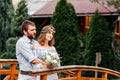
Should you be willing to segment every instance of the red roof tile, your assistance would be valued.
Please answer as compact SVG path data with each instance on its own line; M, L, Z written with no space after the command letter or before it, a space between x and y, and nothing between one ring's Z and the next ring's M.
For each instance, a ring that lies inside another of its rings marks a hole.
M88 0L66 0L71 3L72 3L72 4L74 7L77 15L80 15L85 14L83 15L88 14L93 14L96 10L98 7L99 13L104 14L109 14L116 13L117 10L112 7L109 7L104 5L100 3L93 3ZM53 13L55 9L56 3L57 5L58 0L53 0L49 2L47 3L49 4L47 4L35 13L34 12L33 16L38 16L43 17L47 16L50 17Z

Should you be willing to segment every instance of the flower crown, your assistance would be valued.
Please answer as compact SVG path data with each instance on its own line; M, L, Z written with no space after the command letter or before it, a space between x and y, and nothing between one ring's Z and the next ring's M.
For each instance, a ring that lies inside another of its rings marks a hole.
M55 33L55 28L52 26L46 26L42 28L41 33L48 33L52 32Z

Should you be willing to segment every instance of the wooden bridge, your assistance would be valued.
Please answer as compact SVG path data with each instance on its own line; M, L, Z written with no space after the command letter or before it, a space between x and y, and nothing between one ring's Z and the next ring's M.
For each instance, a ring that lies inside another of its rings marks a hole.
M58 68L52 69L47 69L35 71L32 71L28 74L31 75L35 76L40 75L41 77L41 79L39 80L46 80L48 74L55 73L63 74L65 75L64 77L60 76L59 75L59 80L108 80L108 75L112 75L117 77L120 78L120 72L119 72L109 69L99 67L91 66L86 66L76 65L72 65L70 66L62 66ZM19 72L19 70L16 70L16 65L17 67L18 61L15 59L0 59L0 64L9 64L10 66L11 67L7 70L5 70L1 69L0 71L0 75L5 75L7 76L3 79L5 80L17 80L17 76ZM98 72L101 73L101 77L86 77L82 76L82 73L87 71L92 72L94 72L96 75Z

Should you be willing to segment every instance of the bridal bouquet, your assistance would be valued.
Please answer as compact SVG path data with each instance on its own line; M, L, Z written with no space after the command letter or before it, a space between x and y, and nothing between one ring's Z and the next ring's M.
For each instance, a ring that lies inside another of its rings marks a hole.
M42 57L43 58L43 62L44 60L48 65L52 65L54 67L58 67L58 66L60 62L60 60L58 54L52 53L44 53Z

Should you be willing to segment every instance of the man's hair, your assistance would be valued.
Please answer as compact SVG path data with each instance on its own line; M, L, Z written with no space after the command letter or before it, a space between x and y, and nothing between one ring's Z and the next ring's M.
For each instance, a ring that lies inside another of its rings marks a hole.
M26 20L22 23L21 28L23 34L23 30L27 31L28 29L29 24L30 25L35 26L35 23L29 20Z

